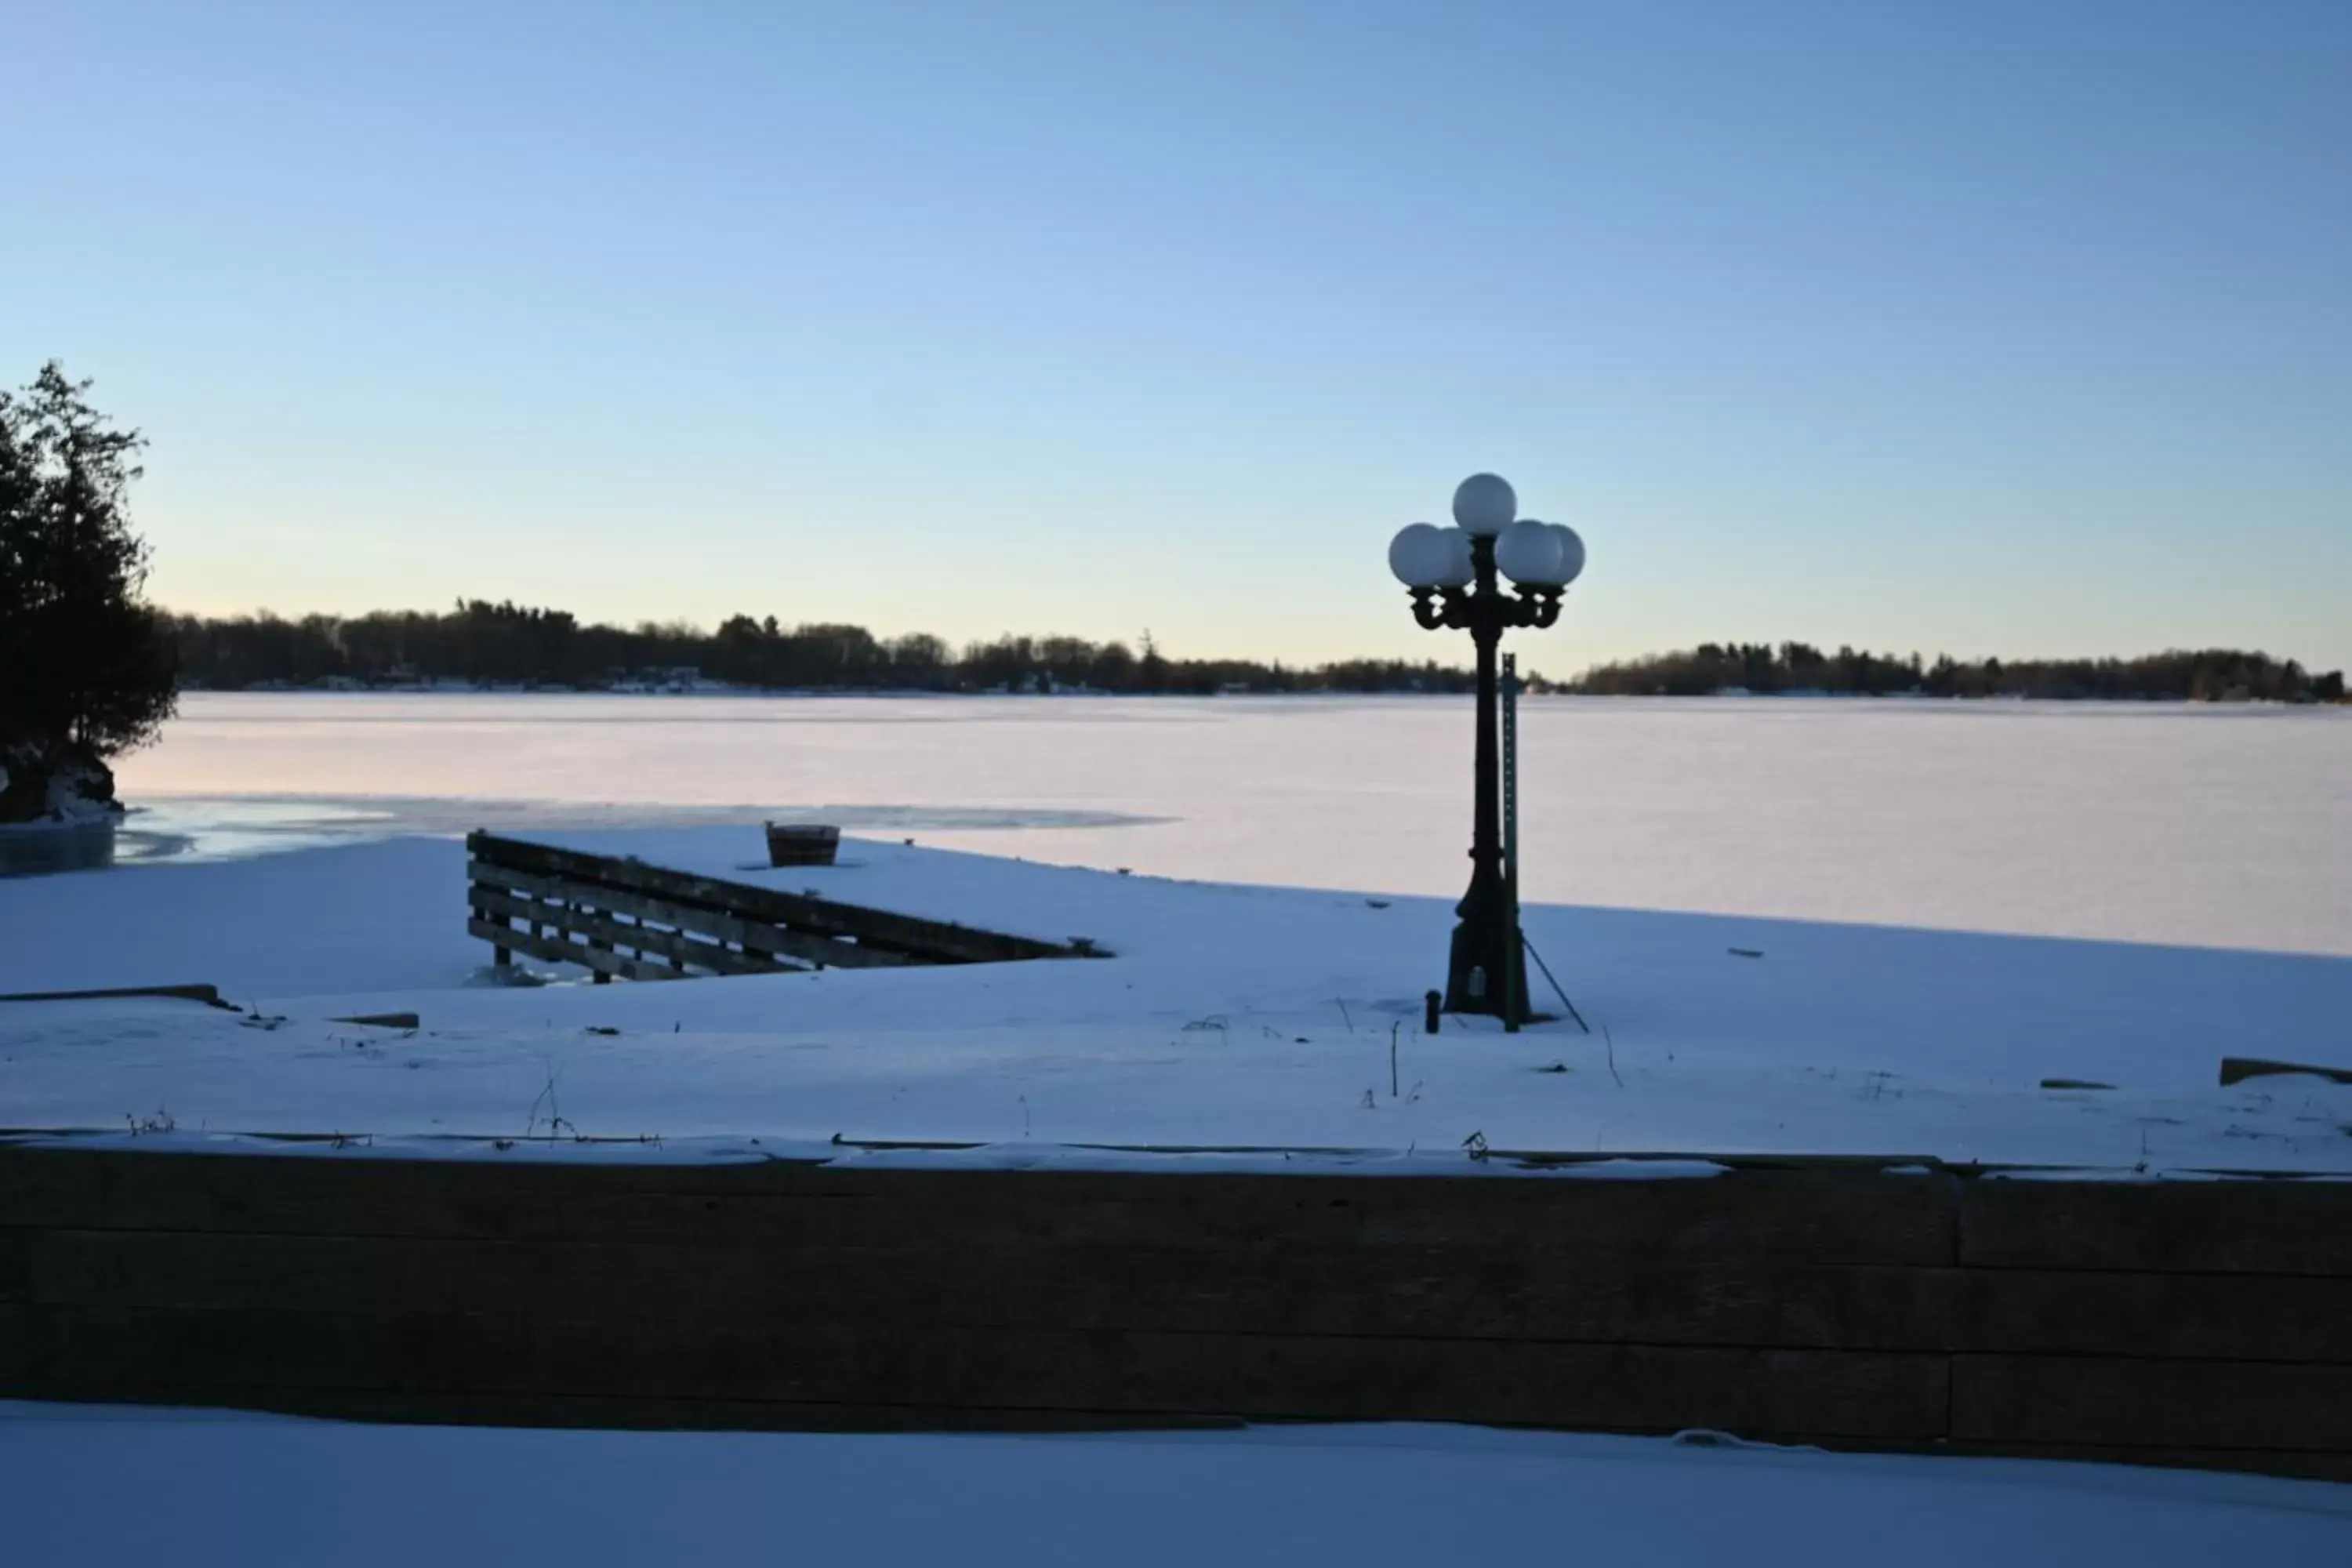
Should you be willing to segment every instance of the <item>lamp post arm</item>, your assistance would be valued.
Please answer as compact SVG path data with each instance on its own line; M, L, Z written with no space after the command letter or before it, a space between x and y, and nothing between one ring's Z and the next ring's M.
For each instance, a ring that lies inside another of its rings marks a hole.
M1423 630L1463 629L1477 632L1492 619L1494 593L1474 595L1459 587L1416 587L1410 590L1415 620Z
M1514 625L1537 629L1548 628L1558 621L1561 606L1561 589L1555 585L1520 585L1514 602Z

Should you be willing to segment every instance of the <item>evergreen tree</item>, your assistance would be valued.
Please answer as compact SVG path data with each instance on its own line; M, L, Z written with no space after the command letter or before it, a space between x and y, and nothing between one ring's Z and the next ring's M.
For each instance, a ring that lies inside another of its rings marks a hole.
M174 707L175 648L163 618L141 599L148 551L129 526L126 490L140 470L131 461L142 443L137 432L117 429L85 400L89 382L73 383L53 361L25 389L0 393L0 822L30 820L87 803L112 805L111 777L102 760L151 740Z

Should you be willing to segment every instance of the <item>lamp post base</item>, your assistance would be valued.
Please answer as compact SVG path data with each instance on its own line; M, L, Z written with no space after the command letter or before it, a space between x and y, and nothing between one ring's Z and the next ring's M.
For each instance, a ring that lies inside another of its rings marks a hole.
M1516 931L1506 894L1475 888L1456 909L1460 919L1453 933L1444 1008L1446 1012L1496 1016L1514 1024L1526 1021L1528 1015L1524 973L1517 951Z

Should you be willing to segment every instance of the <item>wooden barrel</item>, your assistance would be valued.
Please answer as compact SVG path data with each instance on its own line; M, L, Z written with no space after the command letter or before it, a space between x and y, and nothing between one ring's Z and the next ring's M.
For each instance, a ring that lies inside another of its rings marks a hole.
M771 866L833 865L836 858L840 831L837 826L818 825L787 825L770 822L765 825Z

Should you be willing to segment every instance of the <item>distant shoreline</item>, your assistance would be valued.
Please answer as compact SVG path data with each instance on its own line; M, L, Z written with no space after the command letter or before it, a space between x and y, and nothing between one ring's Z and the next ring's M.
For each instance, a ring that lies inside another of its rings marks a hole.
M711 631L689 624L585 625L562 610L462 599L453 612L380 612L356 617L167 616L179 677L193 689L574 690L689 692L1194 695L1463 693L1475 688L1475 670L1433 659L1349 658L1306 666L1256 658L1168 657L1146 632L1135 646L1069 637L1010 635L959 647L923 632L881 637L860 626L732 616ZM2342 671L2318 672L2256 650L2181 647L2133 658L1935 659L1794 641L1717 644L1597 665L1565 681L1522 668L1525 691L1627 696L1843 695L2073 700L2340 701L2347 693Z
M689 688L534 686L450 683L431 685L338 686L260 683L247 687L184 686L181 696L483 698L494 697L695 699L737 700L963 700L1014 699L1024 700L1262 700L1276 699L1315 702L1381 699L1464 700L1472 694L1457 690L1298 689L1201 691L1139 691L1065 687L1041 690L859 687L763 688L705 684ZM2283 700L2250 697L2082 696L2008 694L1966 695L1910 691L1868 692L1820 690L1676 692L1589 692L1554 687L1523 693L1523 701L1570 700L1592 702L1696 702L1769 704L1875 703L1900 705L2040 706L2201 710L2270 709L2352 709L2352 700Z

